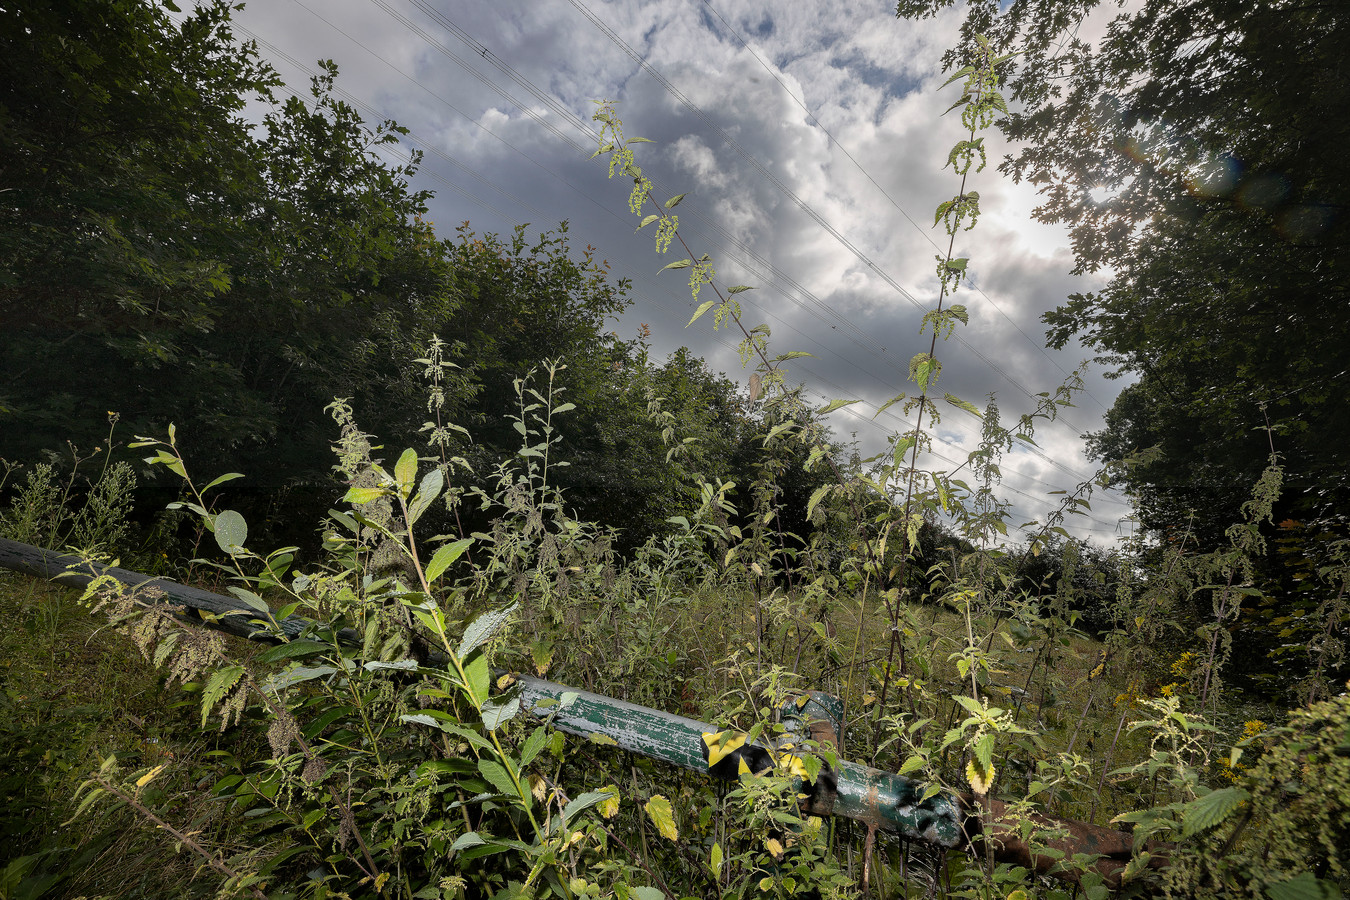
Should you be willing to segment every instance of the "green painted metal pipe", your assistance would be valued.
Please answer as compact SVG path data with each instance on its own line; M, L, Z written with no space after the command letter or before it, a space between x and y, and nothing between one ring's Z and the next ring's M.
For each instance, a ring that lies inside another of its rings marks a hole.
M562 731L579 736L598 734L610 737L625 750L694 770L724 777L763 772L774 767L771 748L744 742L744 735L724 731L703 722L527 676L517 676L521 702ZM960 799L944 792L923 800L924 786L915 781L854 763L840 762L836 772L822 772L815 786L804 786L811 812L849 817L908 838L949 848L964 844ZM540 708L540 701L555 701Z
M720 730L710 724L527 676L516 676L522 705L551 720L557 729L577 736L606 735L627 751L722 778L765 772L775 766L770 747L744 743L744 736ZM915 840L950 847L963 843L960 799L944 793L922 800L923 785L905 778L849 762L840 762L836 772L822 771L816 786L806 786L812 813L846 816ZM127 585L151 587L163 593L164 601L219 615L240 609L241 604L233 598L127 570L105 566L0 537L0 566L76 587L84 586L98 576L110 576ZM837 700L813 693L792 718L830 717L837 732L842 711ZM266 639L266 634L245 615L224 615L213 626L240 636ZM283 630L292 637L311 623L297 616L283 622Z

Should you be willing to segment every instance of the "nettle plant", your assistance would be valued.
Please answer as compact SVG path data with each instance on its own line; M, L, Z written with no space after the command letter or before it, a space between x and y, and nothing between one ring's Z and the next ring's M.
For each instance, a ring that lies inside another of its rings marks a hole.
M304 571L294 569L296 547L260 554L249 548L247 523L237 511L212 509L211 497L236 475L224 475L199 488L186 470L171 427L167 441L142 440L133 446L153 449L149 461L181 476L188 499L181 503L213 536L226 562L198 561L221 569L242 614L262 629L272 646L244 655L218 633L184 624L171 608L107 578L91 583L85 597L127 631L145 656L201 696L201 726L253 728L257 738L208 754L212 796L239 825L251 847L217 847L145 799L147 789L170 763L127 774L111 756L82 788L80 814L100 798L112 797L130 806L225 879L225 891L255 896L458 898L468 896L661 898L649 871L609 845L618 838L605 821L619 810L618 789L569 793L560 776L568 754L564 739L502 692L489 658L532 605L540 607L539 534L535 533L533 562L519 537L529 531L520 521L500 535L418 537L416 526L436 503L458 503L463 495L447 489L447 477L465 465L462 460L405 450L390 469L340 401L331 410L341 429L338 469L352 485L325 525L323 562ZM521 381L522 464L500 468L496 493L479 499L503 507L505 519L525 517L564 543L568 524L546 482L552 416L566 410ZM477 562L465 567L471 545Z
M1002 457L1019 443L1034 445L1037 426L1053 420L1082 387L1081 371L1040 397L1034 409L1006 425L992 401L982 408L949 393L937 394L942 368L937 346L969 323L965 306L950 302L968 277L969 258L955 256L956 237L978 224L981 197L968 183L988 162L981 132L1008 110L999 91L999 67L1008 60L977 37L971 61L946 82L962 82L958 107L968 135L953 146L946 163L960 179L957 192L934 211L949 240L946 253L935 257L940 296L920 325L930 344L910 360L910 388L883 404L877 414L896 404L915 417L915 427L892 437L888 451L844 475L818 429L786 427L766 433L765 446L784 439L801 446L807 467L830 466L835 478L812 495L807 513L816 525L846 521L848 551L840 558L816 557L826 526L795 556L800 583L854 594L860 624L851 646L827 646L847 657L838 686L854 711L842 737L856 756L924 778L934 792L945 788L965 793L990 827L996 784L1015 771L1014 802L1002 806L998 824L1019 831L1030 845L1053 855L1046 842L1059 835L1038 814L1046 811L1092 817L1129 714L1134 755L1151 732L1154 751L1176 735L1177 716L1150 717L1144 707L1127 703L1097 778L1087 757L1094 735L1079 734L1103 684L1151 657L1150 644L1173 623L1175 580L1166 574L1142 588L1130 561L1120 563L1115 607L1104 612L1116 626L1083 684L1068 685L1058 672L1076 640L1085 640L1074 582L1075 554L1064 520L1089 510L1092 491L1108 483L1107 471L1069 493L1044 521L1025 523L1022 547L1009 546L1009 508L996 494ZM767 326L746 326L739 297L750 286L719 287L712 257L693 253L678 229L679 193L660 203L632 148L644 138L626 138L613 102L601 102L594 117L602 129L596 156L607 155L609 174L632 179L629 206L643 228L655 224L658 254L678 244L687 255L662 269L688 270L691 293L699 303L690 323L711 313L715 327L739 330L742 363L754 362L748 394L770 408L800 403L800 392L789 388L783 363L808 353L771 354ZM1216 691L1226 649L1223 633L1248 590L1243 567L1257 540L1246 526L1235 531L1232 553L1184 566L1190 587L1212 572L1228 579L1216 593L1215 620L1203 627L1202 680ZM1212 743L1203 717L1192 713L1184 719L1186 751L1168 750L1150 772L1173 786L1173 795L1206 808L1203 778ZM945 408L955 408L980 420L980 441L965 463L953 471L928 471L919 464ZM950 892L983 896L991 887L1004 893L1033 887L1028 872L986 857L960 870ZM722 558L782 578L785 543L759 532L728 535ZM1051 546L1062 546L1064 568L1053 593L1025 581L1024 572ZM1062 862L1092 899L1104 896L1109 887L1086 854ZM925 554L921 532L936 520L947 523L960 539L944 557ZM1058 696L1087 693L1086 705L1075 721L1054 709ZM946 637L931 627L942 608L959 616L959 635ZM878 611L884 616L883 647L870 645L867 623ZM769 606L756 584L752 597L758 638ZM761 678L773 670L757 642L753 671ZM1125 875L1139 878L1150 857L1143 851ZM1027 670L1023 684L998 683L1013 668ZM856 401L836 400L813 412L819 417ZM749 661L734 653L723 665L733 670ZM1213 704L1214 691L1203 689L1200 704ZM1127 778L1138 770L1129 765L1112 776ZM1031 653L1030 667L1009 655ZM771 525L772 513L752 520ZM934 609L927 622L920 602ZM1215 826L1208 817L1194 832Z

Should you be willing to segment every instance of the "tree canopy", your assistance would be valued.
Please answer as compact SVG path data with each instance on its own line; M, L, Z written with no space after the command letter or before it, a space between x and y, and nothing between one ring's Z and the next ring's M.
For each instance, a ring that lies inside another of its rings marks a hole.
M1182 529L1194 513L1194 533L1209 547L1219 543L1274 450L1285 464L1286 488L1280 515L1324 516L1350 499L1342 449L1350 436L1350 416L1338 396L1348 382L1350 319L1346 314L1350 178L1342 161L1350 126L1342 112L1350 106L1346 8L1330 3L1253 4L1234 0L1153 0L1115 13L1100 42L1079 33L1089 16L1109 14L1094 0L1015 0L1010 4L979 0L969 4L962 37L986 34L1002 49L1019 52L1008 80L1012 110L1004 126L1019 148L1001 164L1005 172L1040 186L1039 219L1069 227L1079 273L1105 269L1113 277L1102 291L1076 295L1046 317L1051 344L1063 346L1076 336L1131 380L1091 447L1105 461L1121 460L1155 445L1160 453L1130 469L1126 479L1138 498L1143 525L1153 530ZM944 0L900 0L900 16L926 16L950 4Z

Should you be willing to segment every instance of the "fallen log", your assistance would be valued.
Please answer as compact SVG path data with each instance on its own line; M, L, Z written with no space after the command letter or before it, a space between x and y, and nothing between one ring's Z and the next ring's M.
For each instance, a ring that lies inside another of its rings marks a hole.
M1132 855L1132 837L1125 832L1074 820L1034 816L1036 827L1064 835L1030 844L1021 838L1019 822L1004 802L944 791L925 798L926 784L849 761L839 761L833 771L823 770L815 783L804 787L803 811L813 815L835 815L937 847L980 853L990 850L995 859L1076 883L1080 873L1060 863L1081 853L1098 857L1092 867L1114 888ZM605 735L625 750L720 778L760 775L791 759L791 752L746 741L746 735L718 729L710 724L528 676L513 675L521 706L550 721L556 729L577 736ZM252 640L279 640L237 599L182 584L0 538L0 566L74 587L85 587L97 577L109 577L143 593L144 598L183 607L187 619ZM277 624L288 638L299 635L314 622L295 615ZM813 737L828 739L837 722L822 730L818 716L802 716ZM1165 854L1154 853L1150 867L1165 866Z

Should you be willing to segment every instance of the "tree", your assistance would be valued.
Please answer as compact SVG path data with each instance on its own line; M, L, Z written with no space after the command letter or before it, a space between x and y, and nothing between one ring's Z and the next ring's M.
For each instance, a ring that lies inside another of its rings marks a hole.
M978 0L969 5L962 38L987 33L998 47L1022 52L1008 80L1013 107L1004 129L1022 147L1002 162L1004 172L1039 185L1044 200L1037 217L1069 226L1079 272L1108 268L1114 277L1103 291L1075 296L1048 317L1050 343L1060 347L1076 336L1136 382L1124 391L1091 447L1106 461L1157 445L1160 454L1125 475L1149 529L1184 528L1189 512L1197 513L1195 533L1206 547L1218 546L1274 448L1287 467L1283 513L1315 517L1350 501L1350 483L1342 473L1350 416L1339 398L1349 366L1350 317L1346 316L1350 180L1342 159L1350 134L1350 72L1346 51L1348 10L1333 3L1254 4L1232 0L1149 0L1133 11L1118 12L1097 47L1078 35L1097 0L1015 0L1010 5ZM900 16L929 15L950 4L945 0L900 0Z
M354 395L369 427L420 421L420 401L404 365L456 307L447 253L422 216L429 195L407 185L417 163L392 167L374 152L400 133L392 121L370 127L331 94L337 70L329 63L306 98L275 99L282 83L251 45L234 41L228 2L201 5L176 24L162 8L134 0L10 4L0 12L0 192L0 373L0 456L26 460L69 440L86 450L106 435L105 409L121 414L123 434L160 434L175 422L197 472L244 471L261 504L283 487L326 481L334 429L323 409L335 396ZM250 100L268 109L260 124L243 115Z

